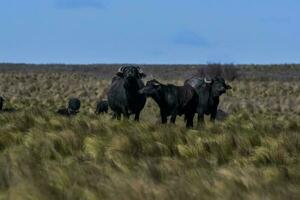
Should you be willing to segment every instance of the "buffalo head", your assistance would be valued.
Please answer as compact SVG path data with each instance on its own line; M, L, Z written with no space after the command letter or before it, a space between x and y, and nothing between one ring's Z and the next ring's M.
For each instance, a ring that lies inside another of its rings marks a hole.
M119 68L118 71L116 75L120 77L129 78L143 78L147 76L143 73L143 72L139 66L123 66Z
M185 85L189 85L193 87L193 88L197 90L203 87L211 87L211 86L213 82L213 80L209 77L194 77L189 79L184 82Z
M139 91L140 94L145 94L147 96L151 96L157 93L157 92L160 88L161 86L161 82L160 84L157 80L153 79L154 80L147 81L146 86L140 90Z
M220 76L216 76L213 80L212 87L212 95L215 97L221 96L222 94L226 93L226 90L233 88L230 85L226 84L225 80L224 78Z

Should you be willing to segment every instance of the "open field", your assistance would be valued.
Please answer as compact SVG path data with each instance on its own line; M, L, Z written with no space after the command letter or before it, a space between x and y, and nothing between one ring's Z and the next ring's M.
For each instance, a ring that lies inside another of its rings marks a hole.
M285 67L277 66L262 68L257 66L240 69L238 79L229 82L234 89L221 97L221 108L231 114L225 121L213 124L208 122L204 128L186 129L182 118L178 118L176 125L160 125L158 119L158 107L150 99L141 114L141 122L111 120L109 115L97 116L94 113L96 101L102 97L117 67L108 66L101 68L96 66L82 67L77 66L52 68L48 66L15 66L2 64L0 68L0 92L7 100L5 107L14 107L18 111L13 113L0 113L0 199L157 199L300 199L300 66L294 65ZM198 68L194 66L165 67L144 67L145 74L152 75L162 82L180 84L187 78L197 72ZM66 104L67 100L71 96L80 98L82 102L81 113L70 119L55 115L55 111Z

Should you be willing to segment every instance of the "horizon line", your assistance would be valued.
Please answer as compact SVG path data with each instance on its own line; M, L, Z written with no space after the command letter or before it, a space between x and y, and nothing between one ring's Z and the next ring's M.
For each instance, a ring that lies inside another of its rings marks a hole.
M111 63L64 63L60 62L46 63L48 62L42 63L38 63L31 62L33 63L23 62L0 62L0 65L46 65L191 65L189 66L198 65L207 65L212 64L231 65L263 65L267 66L274 65L300 65L300 61L299 63L293 62L272 63L243 63L225 62L217 62L197 63L130 63L126 62L122 63L121 62Z

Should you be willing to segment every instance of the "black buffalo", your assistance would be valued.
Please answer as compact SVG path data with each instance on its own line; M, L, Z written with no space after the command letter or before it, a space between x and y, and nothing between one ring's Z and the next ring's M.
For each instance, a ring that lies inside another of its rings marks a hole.
M67 108L63 108L58 110L57 113L64 116L70 116L75 115L80 112L79 111L81 104L80 100L77 98L70 98L68 103L68 107Z
M196 77L189 79L185 81L185 85L189 85L193 87L196 91L198 95L199 100L198 101L197 111L198 115L198 123L203 123L204 121L204 114L209 115L210 115L210 117L211 121L215 121L217 114L220 96L226 92L226 90L231 89L230 85L226 84L225 80L221 76L217 76L213 78L213 79L201 77Z
M156 80L151 80L146 83L146 86L142 89L140 91L141 94L145 94L150 97L154 99L154 101L159 105L161 118L162 123L167 123L167 116L171 116L170 123L175 123L177 115L181 116L183 113L185 116L186 121L187 119L186 126L187 128L193 127L193 120L198 103L198 96L194 89L189 85L180 86L176 86L171 84L166 85L162 84Z
M108 112L108 106L109 108L108 101L106 100L100 100L102 101L98 101L96 107L95 114L109 113Z
M108 102L109 106L113 112L113 118L120 119L122 114L126 118L133 114L135 115L135 120L138 121L139 119L140 113L144 106L146 102L146 96L137 92L144 87L144 82L143 84L142 78L146 76L138 66L124 66L119 69L116 75L113 79L111 85L107 94L108 98Z

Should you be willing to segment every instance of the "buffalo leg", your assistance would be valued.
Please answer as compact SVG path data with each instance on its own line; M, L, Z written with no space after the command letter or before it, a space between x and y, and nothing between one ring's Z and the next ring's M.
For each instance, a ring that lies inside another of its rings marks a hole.
M175 124L176 119L177 115L177 113L173 113L170 120L171 123Z
M137 112L135 115L135 116L134 120L137 121L139 121L140 113L141 112Z
M121 120L121 114L119 112L117 115L117 120Z
M192 128L193 126L193 122L194 114L188 114L186 117L187 121L186 122L186 128Z
M127 108L124 108L123 111L123 115L125 119L129 119L130 116Z
M171 123L175 124L176 119L176 115L172 115L170 121Z
M121 114L116 112L114 112L112 116L112 119L115 119L120 120L121 118Z
M129 119L130 115L126 113L127 114L123 114L124 118L125 119Z
M215 110L211 113L210 120L212 122L214 122L216 118L217 112L217 110Z
M167 115L163 112L161 112L160 116L161 114L161 120L162 124L168 123L167 122Z

